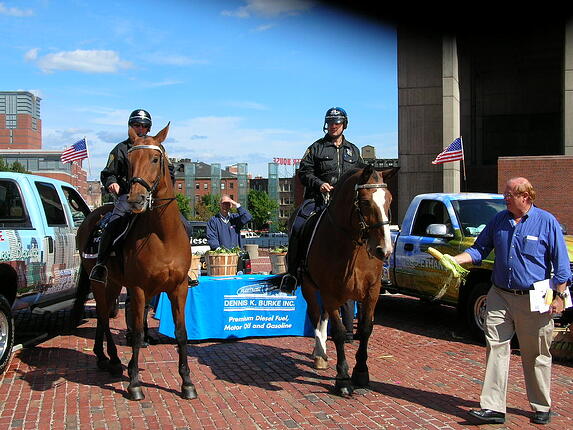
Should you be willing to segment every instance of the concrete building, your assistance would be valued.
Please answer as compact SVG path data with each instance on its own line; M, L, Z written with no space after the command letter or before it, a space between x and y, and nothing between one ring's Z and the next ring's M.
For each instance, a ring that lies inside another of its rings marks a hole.
M397 23L398 66L399 156L401 168L399 174L398 219L402 218L412 196L423 192L499 191L498 181L506 178L498 178L498 160L503 157L539 157L573 155L573 21L564 15L547 23L540 19L535 26L518 25L510 21L507 26L484 25L467 27L442 25L428 28ZM437 165L430 162L459 135L463 140L465 163L453 162Z

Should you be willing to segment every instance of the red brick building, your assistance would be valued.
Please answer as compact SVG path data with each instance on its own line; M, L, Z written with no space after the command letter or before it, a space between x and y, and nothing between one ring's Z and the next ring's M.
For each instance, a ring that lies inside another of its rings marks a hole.
M514 177L525 177L531 182L536 191L537 196L535 201L535 205L550 212L562 223L566 225L569 234L573 234L573 201L570 197L568 190L569 181L573 174L573 156L561 155L554 156L534 156L502 157L498 158L498 192L502 194L506 181Z

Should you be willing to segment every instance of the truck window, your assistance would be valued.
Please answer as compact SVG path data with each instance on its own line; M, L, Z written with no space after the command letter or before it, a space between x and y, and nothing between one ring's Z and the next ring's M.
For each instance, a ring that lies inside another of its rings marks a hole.
M53 184L41 182L35 182L35 184L40 196L48 225L51 226L63 226L67 225L66 219L62 204L55 187Z
M422 200L419 205L414 225L412 231L412 235L425 236L427 227L431 224L445 224L448 228L451 233L451 222L446 207L441 201L433 200Z
M28 215L26 212L20 192L16 183L9 180L0 180L0 227L7 228L22 228L31 227L31 223Z
M477 237L489 221L499 212L506 209L505 199L491 199L489 200L479 199L477 200L461 200L451 202L456 213L463 232L464 236Z
M62 187L65 196L68 201L72 214L74 224L77 228L82 223L85 218L90 212L89 208L85 202L76 190L72 188L68 187Z

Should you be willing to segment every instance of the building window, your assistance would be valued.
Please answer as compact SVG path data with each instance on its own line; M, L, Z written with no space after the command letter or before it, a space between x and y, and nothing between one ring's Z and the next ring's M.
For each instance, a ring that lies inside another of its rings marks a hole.
M180 182L178 185L178 189L181 190L182 189L182 185Z
M203 185L204 190L207 190L208 189L208 185L209 184L205 183Z
M224 190L225 188L225 184L223 183L221 183L221 190Z
M229 188L232 189L234 188L234 184L232 181L229 185Z
M196 183L195 186L196 189L200 189L200 184L198 183Z
M6 128L11 129L16 128L17 124L17 119L16 115L11 114L7 114L5 117L6 124Z

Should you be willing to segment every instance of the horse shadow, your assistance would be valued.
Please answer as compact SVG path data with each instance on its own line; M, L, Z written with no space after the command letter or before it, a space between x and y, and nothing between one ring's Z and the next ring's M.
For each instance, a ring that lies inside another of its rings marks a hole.
M332 377L320 373L311 367L313 360L310 353L304 353L290 349L250 342L246 339L210 343L205 345L198 343L189 343L187 347L188 357L192 357L200 364L208 367L216 378L232 384L248 386L254 386L271 391L279 391L284 389L281 384L288 383L310 384L321 390L331 390ZM251 336L251 340L258 339Z
M130 382L126 370L127 366L122 364L124 371L120 377L113 376L108 372L97 368L97 359L92 350L96 327L76 327L71 334L76 338L82 338L90 340L89 347L81 350L61 346L47 347L38 344L23 349L18 352L18 360L25 364L14 370L17 378L26 382L32 390L41 392L50 390L59 386L65 381L81 385L98 387L104 390L109 390L128 398L127 391L117 384ZM181 393L176 389L174 389L146 381L144 377L141 383L142 387L162 390L177 396ZM117 346L126 345L124 336L112 332ZM124 330L119 329L117 331L123 334ZM131 357L131 349L127 355ZM140 371L145 370L140 366Z

